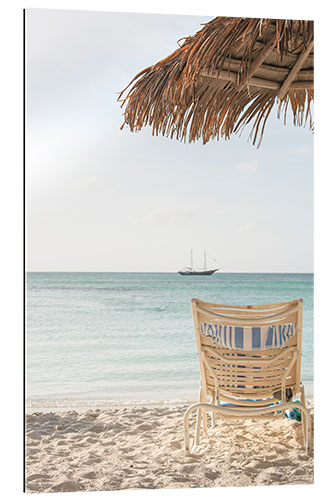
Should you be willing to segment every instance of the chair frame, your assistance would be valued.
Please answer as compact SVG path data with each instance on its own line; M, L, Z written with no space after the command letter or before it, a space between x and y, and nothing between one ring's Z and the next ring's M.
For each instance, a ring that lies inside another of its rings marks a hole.
M303 299L297 299L289 302L243 306L209 303L193 298L191 302L201 377L198 402L190 406L184 414L185 454L200 444L200 436L202 421L205 434L208 434L207 419L207 412L211 412L211 426L215 426L215 415L219 414L226 419L253 418L283 418L286 410L296 408L301 412L304 444L306 450L312 450L312 440L311 417L309 411L306 407L305 391L301 381L302 324L303 308ZM284 347L248 351L224 347L201 334L200 325L203 321L229 326L265 326L292 323L296 324L296 334L287 341ZM197 413L194 442L190 447L189 424L189 416L196 411ZM293 398L301 401L286 401L286 388L292 389ZM273 395L281 390L281 400ZM225 402L226 406L220 406L219 401Z

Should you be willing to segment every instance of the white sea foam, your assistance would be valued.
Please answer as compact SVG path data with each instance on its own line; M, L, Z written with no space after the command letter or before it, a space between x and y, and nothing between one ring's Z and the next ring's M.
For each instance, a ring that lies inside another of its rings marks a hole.
M65 412L73 410L79 413L91 409L98 409L103 410L125 408L142 408L169 407L188 406L195 403L195 400L178 399L170 400L90 400L73 400L66 399L62 400L26 400L26 413L28 414L40 412L58 412L65 411Z

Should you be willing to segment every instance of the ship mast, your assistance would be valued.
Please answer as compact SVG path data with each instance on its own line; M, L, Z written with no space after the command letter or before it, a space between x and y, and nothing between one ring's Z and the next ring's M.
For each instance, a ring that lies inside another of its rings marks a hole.
M191 249L191 270L193 270L193 249Z
M204 270L207 270L206 261L206 251L204 251Z

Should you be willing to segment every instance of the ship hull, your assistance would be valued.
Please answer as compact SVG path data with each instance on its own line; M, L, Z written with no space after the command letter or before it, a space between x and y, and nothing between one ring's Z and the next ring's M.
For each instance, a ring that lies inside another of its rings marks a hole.
M177 272L181 275L188 276L206 276L211 275L219 269L215 269L213 270L195 271L181 271Z

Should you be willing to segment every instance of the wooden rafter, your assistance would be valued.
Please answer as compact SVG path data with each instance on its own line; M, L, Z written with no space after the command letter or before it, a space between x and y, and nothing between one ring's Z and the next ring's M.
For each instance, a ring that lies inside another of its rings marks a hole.
M277 96L280 100L285 96L292 83L295 79L302 66L313 48L314 43L313 40L312 40L306 49L304 49L289 73L283 84L282 84Z
M274 50L275 44L276 39L274 34L269 40L266 45L262 48L260 52L256 58L252 63L249 70L241 79L237 87L237 91L241 91L243 88L255 73L262 64L269 54Z

